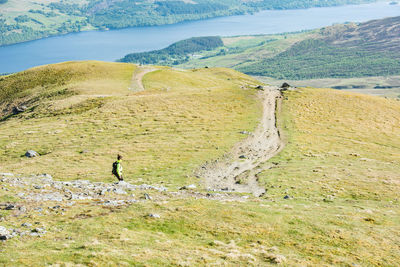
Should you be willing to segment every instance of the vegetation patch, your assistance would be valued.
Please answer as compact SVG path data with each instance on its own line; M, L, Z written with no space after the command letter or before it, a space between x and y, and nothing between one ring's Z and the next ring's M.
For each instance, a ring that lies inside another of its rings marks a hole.
M190 57L193 53L212 50L223 45L222 39L219 37L195 37L175 43L164 49L149 52L135 53L126 55L124 58L120 59L120 62L128 62L142 64L174 65L181 64L188 61Z
M373 76L382 76L397 75L400 70L400 53L390 52L374 52L368 49L367 45L354 47L337 46L331 45L323 40L309 39L296 44L288 50L272 58L249 64L242 67L238 67L238 70L251 75L267 76L279 79L290 79L294 80L307 79L324 78L328 77L335 78L343 78Z

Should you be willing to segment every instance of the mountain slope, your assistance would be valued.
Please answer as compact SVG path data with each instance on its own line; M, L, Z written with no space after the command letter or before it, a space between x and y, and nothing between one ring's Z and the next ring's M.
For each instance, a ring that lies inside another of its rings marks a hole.
M272 58L263 60L236 68L248 74L270 76L285 79L300 79L352 77L397 75L400 70L400 41L399 37L400 27L400 17L395 17L363 23L359 25L353 25L355 24L335 26L323 29L319 32L322 37L314 39L308 39L295 44L289 49Z
M400 16L358 24L342 24L307 32L275 35L253 36L247 36L223 38L224 46L216 48L212 51L197 52L195 57L189 54L181 59L178 66L185 68L212 66L221 66L233 68L250 75L272 77L278 79L288 79L293 80L327 78L342 78L380 76L397 75L400 70L400 41L399 37L400 25ZM165 59L161 61L156 61L155 64L170 64L171 60ZM170 54L170 58L174 58L175 54ZM152 55L152 51L146 54Z
M134 86L132 77L137 67L131 64L92 62L72 62L40 67L5 77L0 80L2 117L1 127L3 136L1 144L5 149L0 154L2 163L1 170L28 174L49 172L60 179L82 178L96 180L110 180L110 161L119 151L127 156L127 177L140 177L146 181L161 181L182 184L178 175L193 177L192 170L205 159L221 154L243 136L239 132L254 129L259 114L257 102L253 99L255 92L239 88L258 83L251 78L231 70L219 69L206 69L187 71L181 71L163 68L145 75L143 81L146 91L138 93L129 89ZM33 159L21 157L29 149L35 150L44 156ZM26 106L26 111L15 115L14 108ZM218 142L208 140L221 140Z
M26 84L15 97L7 98L6 102L20 103L32 94L41 96L33 100L27 98L28 110L4 119L0 124L1 146L5 148L1 153L1 172L23 172L28 175L0 174L0 226L15 230L16 236L0 244L0 264L5 265L129 265L174 266L235 265L266 266L276 264L292 266L335 265L394 266L399 262L400 220L398 193L400 186L400 101L325 89L297 89L284 92L281 109L277 109L278 126L286 145L282 152L261 166L263 170L256 175L260 186L268 190L261 198L225 191L206 191L202 187L204 177L195 178L189 175L205 164L218 159L244 136L239 130L250 136L260 120L260 104L254 88L258 81L235 71L220 68L185 71L161 67L143 76L144 92L129 92L139 67L128 64L93 62L73 62L41 67L3 78L0 82L1 90L11 84ZM123 164L128 184L100 183L113 181L109 174L114 155L122 152L125 157ZM20 157L27 149L46 148L49 153L33 159ZM78 108L74 106L89 99L103 102ZM57 96L39 94L65 90L70 93ZM54 179L31 174L43 172L54 174ZM33 88L35 78L44 81ZM60 72L70 74L69 78L59 77ZM50 198L56 193L62 200ZM21 94L28 89L30 94Z

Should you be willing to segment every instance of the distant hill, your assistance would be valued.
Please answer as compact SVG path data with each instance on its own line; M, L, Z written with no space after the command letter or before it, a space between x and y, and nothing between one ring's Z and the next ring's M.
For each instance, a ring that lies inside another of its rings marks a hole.
M223 40L219 37L195 37L175 43L164 49L150 52L134 53L127 55L119 61L122 62L127 62L143 64L151 64L172 65L176 65L184 63L189 60L189 55L196 52L207 51L223 46Z
M347 77L382 76L399 74L400 70L400 17L395 17L381 20L377 20L364 23L358 25L354 24L341 25L320 29L318 38L309 38L297 43L285 51L271 58L257 61L244 66L237 67L237 69L248 74L267 76L284 79L307 79L332 77L336 78Z
M375 20L359 24L342 24L307 32L287 34L256 36L247 36L223 38L224 45L212 51L200 53L197 57L191 57L179 66L185 68L211 66L221 66L233 68L247 74L259 76L267 76L279 79L289 79L293 80L323 78L341 78L396 75L400 74L400 17L395 17L379 20Z
M49 36L95 29L113 29L129 27L171 24L184 21L204 19L222 16L245 14L267 9L290 9L366 3L376 0L324 0L320 1L298 0L268 0L256 1L234 0L198 0L194 1L182 0L167 0L159 1L137 0L84 0L62 1L48 1L26 0L22 2L18 0L0 0L1 7L0 12L0 45L10 44L37 39Z

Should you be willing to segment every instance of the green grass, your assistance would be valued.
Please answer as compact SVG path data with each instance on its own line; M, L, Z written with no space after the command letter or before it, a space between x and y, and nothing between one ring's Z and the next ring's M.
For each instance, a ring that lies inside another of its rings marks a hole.
M102 206L90 201L79 201L62 215L46 208L54 203L43 203L44 212L40 215L32 211L27 217L17 217L3 210L1 216L5 218L1 225L12 228L24 222L39 222L38 227L46 227L48 233L42 237L18 237L1 244L0 263L8 266L65 264L102 265L173 266L235 265L271 266L275 256L285 256L284 266L396 266L399 261L400 219L398 196L400 176L400 122L400 101L325 89L302 89L285 93L282 107L279 113L279 124L287 144L284 150L265 165L273 167L259 174L259 181L269 190L263 198L251 198L246 202L167 197L164 193L150 192L156 201L141 202L119 208ZM203 69L188 71L161 68L144 76L145 92L129 93L121 89L108 98L104 106L82 113L36 118L13 118L0 124L4 134L0 140L14 140L1 144L7 150L1 156L2 165L0 171L23 170L27 172L41 172L44 165L56 173L58 179L88 178L94 180L108 180L107 174L102 178L101 170L108 172L115 153L122 151L127 158L123 163L133 182L166 183L172 192L178 184L188 184L194 180L185 177L201 162L217 157L239 140L238 129L253 129L259 115L259 105L252 90L244 90L239 87L256 82L246 76L227 69ZM19 157L19 151L34 143L54 152L32 160ZM76 103L77 96L97 93L89 84L101 84L101 77L88 83L74 82L80 93L59 101ZM133 73L132 65L99 64L110 69L120 68ZM14 187L11 191L0 191L0 201L9 201L10 193L16 192ZM151 213L161 214L161 219L151 219L145 216ZM88 154L78 154L85 147L90 147ZM19 203L28 207L35 204L18 200ZM294 197L286 201L285 194ZM137 171L141 176L130 176Z
M243 136L239 132L245 130L250 131L255 128L260 111L259 105L254 98L255 92L251 90L243 90L240 86L253 85L257 82L247 76L225 69L211 69L184 71L161 69L144 77L145 92L135 93L128 90L135 65L116 63L80 62L49 66L6 77L3 81L5 89L2 93L5 107L10 100L14 103L28 103L29 111L11 117L1 123L3 137L1 143L5 148L0 154L3 163L0 170L27 174L32 173L51 173L58 179L89 179L95 181L111 181L111 164L118 153L123 153L126 179L134 182L140 179L144 182L178 185L193 181L193 170L204 161L217 157L225 152ZM44 155L38 158L30 159L21 156L29 149L33 149ZM70 94L62 94L66 89ZM84 149L90 152L81 154ZM11 93L13 88L18 93Z
M223 52L221 52L221 47L213 51L199 53L203 58L192 58L186 63L178 65L179 67L186 68L198 68L206 66L213 67L223 67L236 68L257 62L262 58L270 58L284 51L290 47L295 43L315 35L313 31L304 33L269 35L227 37L223 38L224 43Z

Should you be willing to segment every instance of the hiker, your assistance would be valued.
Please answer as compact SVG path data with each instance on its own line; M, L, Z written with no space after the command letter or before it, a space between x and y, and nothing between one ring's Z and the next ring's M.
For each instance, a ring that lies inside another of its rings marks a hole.
M118 160L114 162L112 166L113 166L112 170L112 174L116 176L119 181L123 181L122 171L123 169L121 164L122 156L118 154L117 159Z

